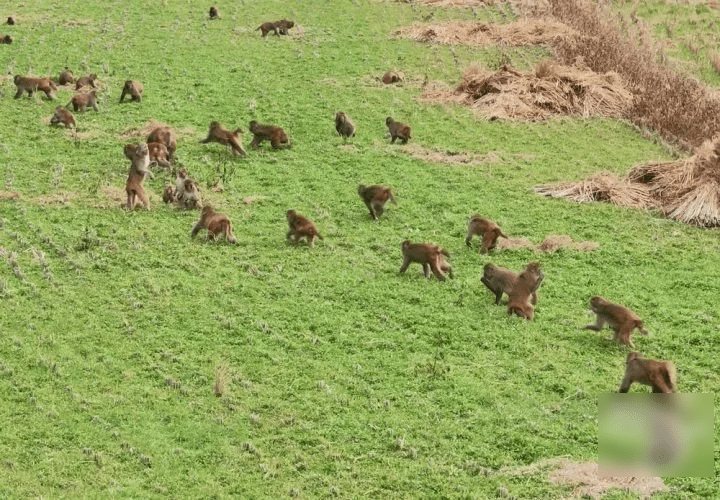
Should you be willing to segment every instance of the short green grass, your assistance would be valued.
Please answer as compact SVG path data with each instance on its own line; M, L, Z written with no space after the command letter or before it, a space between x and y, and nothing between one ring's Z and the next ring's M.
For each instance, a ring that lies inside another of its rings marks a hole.
M648 213L599 204L582 205L535 196L533 185L583 177L600 170L624 172L639 162L670 159L663 147L643 139L632 126L616 120L567 118L532 124L477 121L468 109L419 103L423 79L457 82L465 66L497 64L499 49L426 45L389 38L389 33L434 11L391 1L218 2L222 20L207 21L207 6L188 1L4 4L0 12L13 10L20 24L4 28L16 41L0 51L5 74L56 75L67 65L77 74L96 72L102 83L100 111L76 115L79 135L46 126L55 105L67 103L73 93L62 89L55 103L40 97L15 99L10 75L2 83L0 188L20 198L0 201L0 470L0 495L14 497L326 497L493 497L501 491L520 498L560 498L570 489L549 484L546 467L523 475L512 470L556 455L595 461L597 452L596 394L617 390L628 350L606 341L611 332L586 331L588 297L598 293L635 309L654 335L634 340L646 356L675 360L682 392L713 392L717 386L719 243L717 231L698 230ZM179 162L200 182L204 197L232 218L238 246L188 237L198 214L162 205L159 194L172 175L160 171L145 185L152 194L152 210L128 213L118 207L129 164L121 153L127 131L142 128L151 118L177 129ZM478 280L487 261L518 269L538 259L546 273L534 322L508 317ZM551 233L600 243L593 253L501 251L487 257L463 245L467 218L474 211L495 219L508 234L538 242ZM283 125L293 141L292 149L250 151L247 159L234 159L226 146L199 144L211 120L246 129L250 119ZM413 126L413 144L442 151L493 152L497 160L473 167L424 164L387 140L384 119L390 115ZM439 243L449 250L457 278L442 283L424 279L417 264L399 276L402 239ZM286 245L284 212L291 207L312 218L325 238L312 249ZM392 185L399 201L375 224L355 192L360 182ZM714 479L669 479L667 498L712 496L719 486ZM333 114L344 109L358 126L358 136L346 145L334 132ZM261 38L256 26L283 17L297 21L291 36ZM123 80L131 78L145 83L143 104L117 104ZM513 50L513 63L528 67L544 55L541 49ZM406 74L404 84L386 87L376 79L391 67ZM436 18L469 18L469 9L437 10ZM487 21L506 18L503 8L478 9ZM221 396L212 393L220 369ZM210 190L220 180L224 191Z

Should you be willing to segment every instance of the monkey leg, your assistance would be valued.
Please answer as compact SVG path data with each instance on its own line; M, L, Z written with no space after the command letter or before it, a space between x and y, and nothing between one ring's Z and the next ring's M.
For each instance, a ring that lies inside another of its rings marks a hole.
M533 292L531 296L531 297L530 301L532 305L536 305L537 303L537 293L535 292Z
M439 268L437 264L437 262L432 262L432 260L429 264L429 265L433 273L434 273L438 280L443 281L445 280L445 277Z
M128 191L127 196L127 202L126 206L127 210L132 210L134 209L135 201L135 195L134 191Z
M143 204L146 209L148 210L150 209L150 205L148 197L144 190L140 190L136 192L137 196Z
M399 273L405 273L405 272L408 268L410 264L409 258L408 260L406 257L400 269Z
M384 212L384 208L382 204L378 203L373 203L373 207L376 213L377 217L381 216Z
M471 241L474 233L470 231L469 231L467 235L465 240L465 244L469 247L473 246Z
M21 97L24 91L23 89L19 88L18 89L14 97L14 99L17 99Z
M391 143L395 143L395 141L397 138L397 136L391 136Z
M365 201L366 206L368 209L371 216L374 221L375 219L376 221L377 217L374 211L371 203L367 201Z

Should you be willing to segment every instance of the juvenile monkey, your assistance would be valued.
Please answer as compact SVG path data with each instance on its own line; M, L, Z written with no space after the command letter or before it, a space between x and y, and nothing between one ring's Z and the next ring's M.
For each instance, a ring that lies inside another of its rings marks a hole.
M346 113L342 112L337 112L335 118L335 126L337 133L341 136L346 139L355 136L355 125L351 120Z
M439 246L431 244L415 243L415 244L406 239L401 246L404 260L400 270L401 274L405 272L411 263L416 262L422 264L424 276L429 278L429 272L431 269L439 281L445 281L444 272L447 272L452 279L453 277L452 267L445 261L445 256L450 256L448 252Z
M287 210L286 216L289 227L286 237L288 239L293 238L292 243L296 244L304 237L310 247L314 246L315 236L321 240L324 239L317 230L313 222L298 213L294 210Z
M281 35L288 35L288 30L292 28L294 26L294 22L290 20L286 20L284 19L275 22L275 25Z
M243 131L239 128L232 132L230 132L221 126L216 120L210 123L209 131L206 139L200 141L200 143L204 143L217 142L224 145L229 145L234 153L245 157L246 153L238 139L238 134L243 133Z
M388 84L397 82L402 81L401 77L396 73L392 71L388 71L383 75L382 80L384 84Z
M81 77L77 79L76 84L75 90L80 90L84 86L89 86L93 88L97 88L96 84L97 76L96 74L89 74L89 75Z
M197 208L200 202L200 195L198 186L196 182L189 178L185 169L179 169L176 177L175 198L178 204L187 209L192 209Z
M618 392L621 393L627 393L630 387L633 382L651 386L653 393L675 393L677 390L676 375L676 371L673 363L669 361L651 360L642 358L639 352L630 352L626 359L626 364L625 373Z
M407 125L394 121L389 115L386 119L386 124L389 130L391 138L391 143L394 143L397 138L401 138L402 144L406 144L409 139L411 139L411 128Z
M73 115L66 108L62 106L57 106L50 122L51 125L55 125L62 124L66 128L72 127L76 128L76 123Z
M126 95L130 95L130 100L140 102L142 101L142 95L144 88L143 84L141 82L129 80L126 80L124 84L119 102L122 103Z
M383 214L384 210L384 206L389 199L393 204L397 204L390 188L378 185L367 186L360 184L358 187L358 193L368 209L372 218L376 221L379 216Z
M288 145L289 141L288 136L282 128L276 126L259 124L254 120L249 123L249 130L254 136L250 146L257 149L264 140L269 140L273 149L279 149L283 145Z
M59 85L64 85L74 83L74 76L72 71L66 67L59 75L58 81Z
M191 238L194 238L199 231L204 228L208 230L208 239L215 240L218 235L224 234L228 243L236 245L237 241L233 234L231 222L226 215L215 212L211 206L207 205L202 210L200 219L193 228L191 234Z
M97 113L98 111L97 100L96 95L96 91L94 90L89 93L81 93L74 95L69 104L68 103L68 107L71 103L74 111L79 112L84 112L87 106L91 106Z
M481 218L479 215L475 214L471 216L468 225L468 232L465 240L466 246L472 246L471 240L474 235L479 235L482 239L482 243L479 249L479 253L485 253L495 248L498 237L508 238L502 232L498 225L487 219Z
M16 21L14 17L13 16L9 16L7 19L6 24L11 25L15 25L16 23Z
M152 130L148 136L146 142L150 143L153 142L157 142L165 145L168 151L169 159L173 159L176 148L176 141L170 128L165 126L160 126Z
M126 208L133 211L137 198L144 205L146 209L150 208L149 200L143 187L143 182L146 174L154 178L148 167L150 162L148 148L146 144L128 144L124 146L124 155L131 160L131 164L126 185L127 201Z
M216 6L211 6L209 10L209 18L212 20L216 19L220 19L220 15L218 10Z
M274 22L266 22L260 25L256 30L261 30L262 37L266 37L269 32L272 30L277 37L281 34L286 35L288 34L288 30L294 26L294 22L287 20L282 20Z
M159 166L163 168L171 168L170 158L169 153L167 148L164 144L156 142L151 142L147 144L151 161L156 163Z
M627 308L618 304L612 303L599 296L595 296L590 299L590 306L593 312L597 315L595 324L586 325L585 328L596 331L600 331L606 323L614 330L613 340L620 342L622 344L634 347L630 337L632 331L636 328L644 335L650 334L645 328L643 322L634 312Z
M12 44L13 40L11 36L9 35L5 35L0 37L0 44Z
M516 314L521 317L531 320L534 314L534 308L530 299L537 290L545 277L539 267L539 263L535 262L530 262L524 271L520 273L515 284L510 291L508 301L508 314Z
M513 288L516 284L518 279L518 274L507 269L496 266L491 263L484 265L484 274L481 281L489 290L495 294L495 304L499 305L503 293L509 295ZM533 306L537 303L537 292L533 291L531 295L530 301Z
M30 97L36 91L43 91L50 100L54 99L53 91L57 90L57 88L53 81L49 78L38 78L24 77L16 74L13 81L17 88L17 91L14 97L16 99L22 96L22 93L26 91Z

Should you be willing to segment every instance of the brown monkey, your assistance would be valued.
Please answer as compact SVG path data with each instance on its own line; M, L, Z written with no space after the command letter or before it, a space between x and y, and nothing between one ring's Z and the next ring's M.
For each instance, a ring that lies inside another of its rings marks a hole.
M176 148L176 141L170 128L165 126L154 128L147 137L147 143L157 142L165 145L169 154L168 159L173 159Z
M54 113L51 118L50 123L52 125L62 124L65 128L74 127L76 128L76 123L73 115L66 108L62 106L57 106Z
M84 86L90 86L93 88L97 88L96 84L97 76L96 74L89 74L89 75L81 77L77 79L76 84L75 90L80 90Z
M371 217L375 220L384 213L384 206L389 199L393 204L397 204L390 188L378 185L367 186L360 184L358 187L358 193L366 205L370 213Z
M127 201L126 208L130 210L134 209L136 202L136 198L142 202L146 209L150 208L149 200L142 185L146 175L155 178L148 168L150 163L148 146L141 143L139 144L128 144L124 146L124 155L131 160L131 165L126 184Z
M618 304L612 303L599 296L595 296L590 299L590 306L593 312L597 315L595 324L586 325L585 328L596 331L600 331L606 323L616 332L612 339L631 347L635 347L630 337L632 331L636 328L644 335L650 334L644 327L642 320L631 310Z
M174 187L170 185L166 185L164 189L162 198L164 203L169 203L174 202L176 201L175 192L176 194L175 189Z
M5 35L0 37L0 44L12 44L13 40L13 38L9 35Z
M16 23L16 21L14 17L13 16L9 16L7 19L6 24L11 25L15 25Z
M180 205L187 209L193 209L198 207L200 200L199 188L196 182L189 178L185 169L179 169L176 176L175 201Z
M537 262L530 262L524 271L520 273L515 284L508 295L508 314L514 313L521 317L531 320L534 314L534 308L530 299L537 290L545 277Z
M402 81L402 79L396 72L392 71L388 71L383 75L382 80L384 84L388 84L397 82Z
M256 148L265 140L269 140L273 149L279 149L282 144L289 145L289 140L287 135L283 129L279 127L270 125L262 125L253 120L250 122L249 127L250 132L252 132L254 136L250 146Z
M81 93L74 95L71 101L68 105L72 104L74 111L79 112L84 112L87 106L91 106L96 112L98 111L96 91L94 90L89 93Z
M294 22L290 20L286 20L285 19L274 22L276 27L277 27L280 34L283 35L288 35L288 30L292 28L294 26Z
M143 84L141 82L129 80L126 80L123 87L120 99L120 103L122 103L126 95L130 95L130 100L140 102L142 101L142 95L144 88Z
M471 216L468 225L468 232L465 240L466 246L471 246L471 240L474 235L480 235L482 238L482 243L479 249L480 253L485 253L495 248L498 237L508 238L495 223L487 219L484 219L476 214Z
M389 130L391 138L391 143L394 143L397 138L400 138L403 144L406 144L409 139L411 139L411 128L407 125L403 124L399 122L395 122L389 115L386 119L386 124Z
M518 279L518 274L507 269L496 266L490 262L484 266L484 274L480 281L495 294L495 305L499 304L503 293L510 294ZM531 295L530 301L533 306L537 303L537 292L533 291Z
M74 76L72 71L66 67L60 74L58 80L59 85L63 85L70 84L74 82Z
M424 276L429 278L429 272L431 269L439 281L445 281L444 272L447 272L452 279L453 277L452 267L445 261L444 256L450 256L448 252L439 246L431 244L412 243L408 240L404 240L401 246L404 260L399 273L404 273L412 262L416 262L422 264Z
M246 153L238 139L238 134L243 132L239 127L235 131L230 132L221 126L217 121L211 122L208 134L205 139L200 141L200 143L204 143L217 142L224 145L229 145L234 154L245 156Z
M216 19L220 19L220 15L218 10L216 6L211 6L209 10L209 18L212 20Z
M626 359L626 364L625 373L618 392L621 393L627 393L632 383L637 382L642 384L652 386L652 393L675 393L677 389L676 376L676 372L673 363L669 361L652 360L642 358L639 352L630 352Z
M26 91L30 97L36 91L43 91L50 100L54 99L53 91L57 90L55 83L49 78L38 78L24 77L16 74L13 81L17 88L17 91L14 97L16 99L22 96L22 92Z
M335 118L335 126L337 133L341 136L346 139L355 136L355 125L351 120L346 113L342 112L337 112Z
M156 142L151 142L147 144L151 161L156 163L159 166L163 168L171 168L171 164L169 158L169 153L167 148L164 144Z
M255 30L261 30L262 37L266 37L269 32L273 31L275 35L281 35L279 34L288 35L288 30L294 26L294 22L287 20L281 20L274 22L266 22L262 24Z
M262 24L255 30L261 30L261 33L262 37L266 37L269 32L273 31L275 35L279 35L275 22L266 22Z
M233 234L231 222L226 215L215 212L211 206L207 205L203 208L200 219L193 228L190 236L194 238L200 229L206 228L208 231L208 238L213 241L219 234L223 233L230 244L235 244L237 241Z
M313 222L298 213L294 210L288 210L286 213L287 220L289 228L286 239L294 238L292 243L297 244L301 238L305 238L310 247L314 246L315 236L322 240L324 239L317 230Z

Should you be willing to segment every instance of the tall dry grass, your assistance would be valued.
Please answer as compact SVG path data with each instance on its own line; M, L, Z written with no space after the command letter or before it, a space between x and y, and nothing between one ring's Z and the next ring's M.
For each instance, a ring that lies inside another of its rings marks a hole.
M662 53L642 29L629 29L624 34L620 22L606 1L594 2L587 0L550 0L552 16L583 34L575 39L558 39L555 44L557 56L566 64L571 64L580 56L591 69L599 73L614 71L620 74L634 94L633 103L628 110L628 119L640 126L654 129L666 140L688 149L694 149L720 131L720 100L714 98L700 82L675 73L666 63Z

